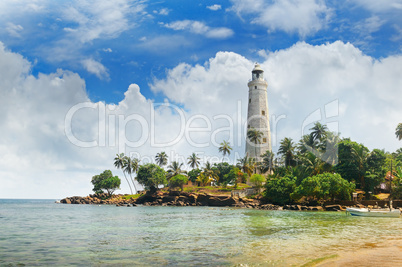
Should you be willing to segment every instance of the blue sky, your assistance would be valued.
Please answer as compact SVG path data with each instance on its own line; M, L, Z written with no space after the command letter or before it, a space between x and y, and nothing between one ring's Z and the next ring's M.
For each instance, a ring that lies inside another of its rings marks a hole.
M402 109L398 100L402 97L402 0L351 0L341 1L303 0L159 1L101 1L2 0L0 4L0 66L1 118L2 139L0 143L0 178L3 186L0 190L0 197L13 197L15 190L28 197L59 197L88 194L91 189L89 178L105 169L112 169L122 176L113 166L112 159L116 153L122 152L141 158L143 163L152 160L156 152L165 151L174 159L186 163L186 156L196 151L204 161L221 161L217 145L224 140L230 140L234 150L227 160L233 163L244 154L245 141L244 130L247 108L247 84L254 62L261 63L267 80L273 148L275 152L281 139L291 137L296 143L315 121L327 124L330 129L367 146L392 152L402 146L393 133L401 119ZM122 185L122 193L126 193L129 187Z
M338 40L351 43L364 53L377 59L391 55L400 53L402 36L401 1L358 1L219 1L219 5L213 1L117 1L109 3L105 1L3 1L0 38L7 48L22 55L35 64L32 70L32 74L53 72L59 68L75 71L85 80L91 100L115 103L122 100L129 84L138 83L146 97L159 98L150 92L148 84L152 82L152 77L163 78L166 70L182 62L193 64L202 64L220 51L231 51L256 61L262 60L257 52L261 50L274 51L288 48L300 40L313 45L318 45Z

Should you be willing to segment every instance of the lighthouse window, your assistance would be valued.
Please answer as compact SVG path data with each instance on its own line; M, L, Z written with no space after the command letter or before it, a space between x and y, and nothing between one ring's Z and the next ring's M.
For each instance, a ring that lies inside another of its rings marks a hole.
M265 111L263 109L262 111L262 115L265 115Z
M248 128L250 128L250 125L248 125Z
M249 99L249 103L251 103L251 99Z
M263 143L266 143L267 142L266 138L263 138Z
M257 86L255 86L255 89L257 89Z

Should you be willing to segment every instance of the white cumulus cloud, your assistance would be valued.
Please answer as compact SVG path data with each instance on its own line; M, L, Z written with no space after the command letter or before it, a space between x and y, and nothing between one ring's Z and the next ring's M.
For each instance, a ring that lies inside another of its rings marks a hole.
M296 33L303 37L313 34L325 27L331 14L331 10L326 6L325 1L319 0L283 0L279 1L263 0L232 0L233 5L231 9L239 15L250 15L250 22L264 26L270 31L282 30L288 33Z
M234 34L233 30L230 29L225 27L221 27L213 28L215 27L210 27L204 23L199 21L186 20L182 20L180 21L176 21L171 23L163 24L166 28L169 28L175 30L187 30L193 33L197 34L204 35L209 38L220 39L225 39L230 37Z
M0 42L0 126L2 133L0 143L0 195L4 197L38 197L58 198L74 195L86 195L91 191L90 178L108 168L121 177L122 173L113 167L114 154L121 152L141 158L143 164L153 160L156 153L166 151L170 158L185 163L187 156L194 152L198 153L204 160L221 161L218 148L220 142L227 139L234 148L229 161L244 154L245 132L248 92L247 82L251 77L253 62L241 55L231 52L219 52L203 65L193 65L182 63L167 71L164 79L154 78L150 86L154 94L163 94L166 98L165 102L157 103L143 95L138 85L132 83L125 93L123 100L115 105L89 101L84 80L75 73L61 69L54 73L31 75L31 63L18 54L8 51ZM279 141L286 136L298 141L316 119L331 126L331 130L339 130L342 137L348 137L373 149L378 148L392 152L402 146L393 133L400 120L402 111L399 101L402 97L402 56L396 55L377 60L364 54L350 43L337 42L316 46L301 42L287 49L276 51L260 51L266 57L260 63L265 71L264 75L268 82L268 96L274 152L278 147ZM128 193L128 187L123 179L121 193Z
M109 78L109 74L107 69L104 65L97 61L91 58L87 58L89 59L82 60L81 62L84 68L89 72L96 75L98 78L104 80L102 79L108 80Z
M221 9L221 5L215 4L214 5L208 6L206 7L209 9L213 11L216 11Z

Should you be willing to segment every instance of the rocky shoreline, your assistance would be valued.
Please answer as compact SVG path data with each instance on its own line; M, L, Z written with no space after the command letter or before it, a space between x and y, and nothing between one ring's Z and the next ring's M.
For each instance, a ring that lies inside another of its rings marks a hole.
M150 193L148 192L136 199L125 199L123 195L114 195L110 198L105 194L94 194L84 197L77 196L69 197L60 200L60 203L67 204L84 204L107 205L125 206L132 207L139 205L150 206L200 206L223 207L228 207L247 208L267 210L292 210L327 211L344 211L346 207L336 204L320 206L318 205L288 205L282 206L266 203L261 199L238 198L225 195L212 195L205 193L191 193L178 191L160 192Z

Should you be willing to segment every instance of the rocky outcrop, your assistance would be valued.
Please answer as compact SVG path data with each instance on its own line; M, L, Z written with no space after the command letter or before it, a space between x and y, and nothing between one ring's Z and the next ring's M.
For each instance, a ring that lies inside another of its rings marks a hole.
M156 192L148 192L136 199L126 199L121 195L114 195L110 197L106 194L95 194L84 197L77 196L69 197L60 200L60 203L69 204L98 204L115 205L121 207L132 207L137 205L152 206L203 206L226 207L234 207L268 210L284 210L307 211L344 211L345 207L338 204L322 205L313 205L310 203L303 203L303 205L288 205L280 206L262 202L264 199L253 199L233 197L225 195L212 195L205 193L193 193L177 191L164 192L158 191Z
M94 194L84 197L76 196L64 198L65 199L60 200L60 203L67 204L106 204L120 206L125 206L129 205L131 206L135 205L135 200L133 199L127 199L123 198L123 195L114 195L110 197L106 194Z

